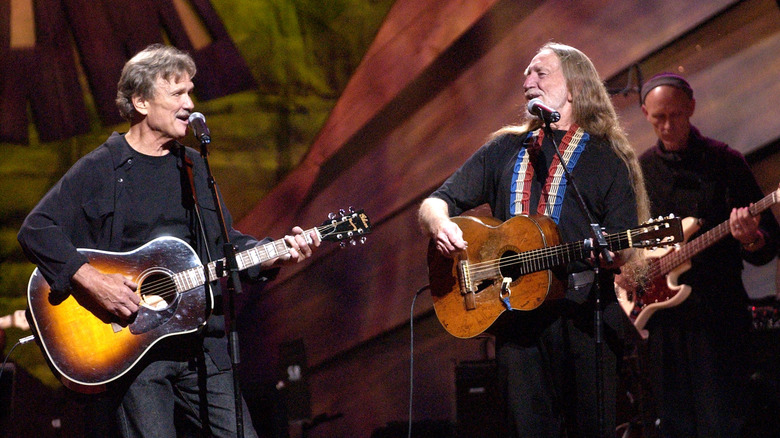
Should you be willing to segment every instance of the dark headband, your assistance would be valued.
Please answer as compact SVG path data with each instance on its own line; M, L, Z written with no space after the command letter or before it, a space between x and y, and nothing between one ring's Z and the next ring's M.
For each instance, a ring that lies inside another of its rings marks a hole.
M671 73L660 73L650 78L642 87L641 92L641 103L644 103L646 95L654 88L663 85L672 86L681 90L691 99L693 99L693 91L689 83L685 79L678 75Z

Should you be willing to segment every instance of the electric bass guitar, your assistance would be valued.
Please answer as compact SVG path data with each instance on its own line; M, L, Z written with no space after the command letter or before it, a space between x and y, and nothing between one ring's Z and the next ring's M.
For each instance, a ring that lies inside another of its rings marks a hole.
M459 216L451 218L461 229L469 247L454 258L445 257L436 249L433 240L428 249L429 278L434 307L438 320L448 332L457 338L469 338L479 335L490 327L502 313L508 310L532 310L541 305L545 299L562 297L564 283L552 272L552 268L591 257L590 239L562 244L554 221L546 216L516 216L502 223L496 218ZM682 230L679 218L660 218L634 229L605 236L610 251L673 244L682 240Z
M40 346L53 371L66 386L79 392L92 393L104 391L107 384L126 374L159 341L169 336L191 333L207 323L213 306L213 296L205 284L227 275L224 258L203 266L194 250L186 242L174 237L159 237L132 251L120 253L88 249L78 249L89 259L89 263L101 272L107 274L118 273L138 284L137 293L141 299L140 309L129 323L121 324L117 318L79 296L52 291L36 267L28 283L28 303L32 326ZM324 241L354 242L370 232L369 218L360 210L326 220L321 226L305 231L307 236L313 231ZM240 252L236 256L240 271L289 253L289 248L284 238Z
M648 320L655 311L679 305L690 295L691 287L684 284L678 284L679 276L691 268L691 258L730 234L729 219L689 242L688 239L700 229L699 219L689 217L682 220L686 243L674 248L645 249L645 256L649 261L641 286L637 286L636 279L621 276L616 279L615 285L619 303L640 333L647 335L643 331ZM752 216L756 216L776 203L780 202L780 187L778 189L751 206L748 210Z

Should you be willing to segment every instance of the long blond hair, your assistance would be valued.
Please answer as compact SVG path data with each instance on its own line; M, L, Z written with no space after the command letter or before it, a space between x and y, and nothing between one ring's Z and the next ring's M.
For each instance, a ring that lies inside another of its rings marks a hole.
M638 217L641 223L650 218L649 201L638 159L624 131L619 123L617 114L605 87L590 59L581 51L573 47L553 42L549 42L541 47L537 53L547 50L552 51L559 59L567 87L572 97L572 111L573 121L591 135L600 136L607 139L615 152L619 156L629 169L632 187L636 197ZM511 133L519 134L540 128L542 124L541 120L525 112L523 124L504 127L493 133L491 138L504 134Z

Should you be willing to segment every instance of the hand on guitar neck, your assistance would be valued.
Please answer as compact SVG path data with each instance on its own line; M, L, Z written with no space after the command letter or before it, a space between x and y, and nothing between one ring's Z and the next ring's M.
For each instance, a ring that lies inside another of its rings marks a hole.
M597 262L600 268L607 269L617 269L624 265L632 256L634 252L634 248L627 248L617 252L607 250L612 262L608 262L605 257L593 255L586 261L592 266L596 266Z
M750 214L750 208L755 205L751 203L750 207L735 208L731 211L728 223L730 232L735 239L739 241L744 249L748 251L756 251L763 247L765 243L764 235L759 228L760 216Z
M285 243L289 250L286 254L261 264L262 268L270 268L275 266L296 264L304 260L313 254L313 249L320 246L321 242L320 236L313 230L305 231L299 226L292 227L292 235L287 235L284 237Z

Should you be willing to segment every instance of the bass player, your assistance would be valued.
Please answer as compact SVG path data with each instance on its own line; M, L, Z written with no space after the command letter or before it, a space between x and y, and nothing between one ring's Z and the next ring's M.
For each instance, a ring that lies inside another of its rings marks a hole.
M697 218L703 233L726 221L731 234L692 258L690 269L677 280L691 287L690 296L677 306L656 311L647 323L652 380L664 437L740 437L740 424L744 419L742 390L748 384L749 361L747 336L751 318L747 310L748 298L742 280L743 260L756 265L766 264L777 254L778 224L769 209L759 216L751 216L748 206L762 198L763 194L742 155L722 142L704 136L690 123L696 104L690 84L681 75L661 73L648 80L641 89L642 111L658 138L656 145L640 157L653 214L672 212L679 216Z

